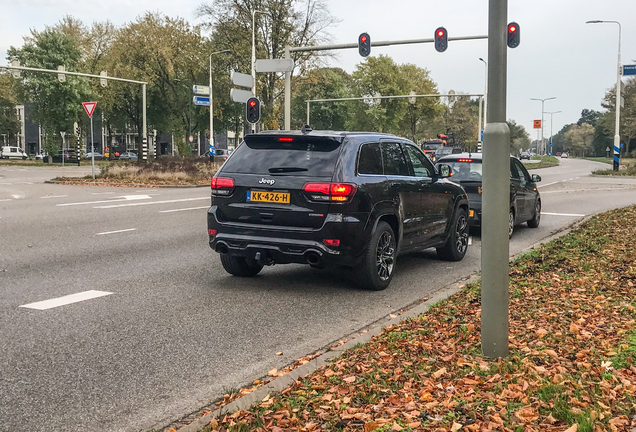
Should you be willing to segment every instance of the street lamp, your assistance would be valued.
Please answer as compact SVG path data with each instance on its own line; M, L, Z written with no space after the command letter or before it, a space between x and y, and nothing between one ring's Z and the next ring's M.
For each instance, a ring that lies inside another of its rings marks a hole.
M544 102L548 100L556 99L556 97L551 97L549 98L540 99L538 98L530 98L530 100L534 100L541 101L542 103L542 107L541 112L542 110L541 123L541 134L540 138L541 144L542 149L540 153L543 154L545 153L545 148L543 134L543 126L544 128L543 120L544 106Z
M546 112L546 113L551 115L551 121L550 138L550 144L552 144L552 134L553 130L552 126L553 122L553 114L560 113L563 111L556 111L554 112Z
M487 106L488 84L488 65L486 61L482 58L478 59L483 62L485 65L485 78L484 99L484 128L485 130L485 125L487 122Z
M212 77L212 64L211 60L213 55L229 52L231 51L226 49L227 50L223 50L211 53L209 56L209 87L210 109L209 114L210 132L209 147L209 151L214 145L213 119L213 100ZM210 161L214 157L209 153Z
M252 13L252 51L251 72L253 80L252 93L255 98L256 96L256 88L255 67L256 58L255 47L255 15L258 13L263 14L267 14L267 12L259 10L253 10ZM255 132L256 125L252 123L252 132Z
M615 104L616 108L615 123L614 148L614 162L613 167L614 171L619 171L620 145L620 136L619 132L620 112L622 95L621 94L621 33L622 29L621 24L617 21L592 20L586 22L587 24L594 23L613 23L618 24L619 28L618 49L617 74L616 89L616 100Z

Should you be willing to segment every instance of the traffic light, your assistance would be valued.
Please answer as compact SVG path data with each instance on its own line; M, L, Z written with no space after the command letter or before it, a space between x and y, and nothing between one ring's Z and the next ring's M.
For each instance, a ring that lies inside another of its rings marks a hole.
M252 97L247 100L246 107L246 118L249 123L254 124L258 123L260 119L261 113L260 100L256 97Z
M359 35L358 43L359 53L362 57L366 57L370 55L371 49L371 42L370 37L368 33L363 33Z
M76 127L75 130L75 134L78 136L82 135L81 134L81 129L80 127Z
M507 45L511 48L515 48L519 46L520 42L520 30L519 26L516 22L512 22L508 24L507 31Z
M448 45L448 35L446 30L444 27L440 27L435 30L434 40L435 48L438 52L443 52L447 49Z

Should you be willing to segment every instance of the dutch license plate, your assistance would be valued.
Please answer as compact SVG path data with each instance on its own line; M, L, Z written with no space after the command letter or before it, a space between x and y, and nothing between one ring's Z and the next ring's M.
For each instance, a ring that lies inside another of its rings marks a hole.
M257 191L247 191L247 202L266 202L273 203L290 204L290 194L285 192L279 192Z

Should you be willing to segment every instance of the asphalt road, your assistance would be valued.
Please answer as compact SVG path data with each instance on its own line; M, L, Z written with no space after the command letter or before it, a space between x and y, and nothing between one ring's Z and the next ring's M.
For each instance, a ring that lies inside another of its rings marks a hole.
M349 276L297 265L268 267L254 279L233 278L223 271L217 255L208 248L205 218L210 196L207 188L177 189L147 189L43 184L44 180L61 174L62 168L28 168L0 166L0 415L0 431L133 431L159 428L215 400L228 389L251 383L275 367L282 367L429 295L446 285L479 270L481 240L475 236L465 260L456 264L438 260L433 251L399 258L392 285L386 291L370 292L356 288ZM533 171L544 178L540 185L544 212L539 230L519 225L509 246L512 255L587 215L636 203L636 179L600 178L588 176L592 170L606 165L583 160L564 159L561 166ZM100 291L95 298L41 310L23 306L91 290ZM85 175L90 167L66 167L65 174Z

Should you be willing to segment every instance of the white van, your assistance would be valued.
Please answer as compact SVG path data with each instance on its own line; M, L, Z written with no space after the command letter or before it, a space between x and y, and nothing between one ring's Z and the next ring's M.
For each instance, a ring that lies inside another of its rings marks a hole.
M3 146L0 152L0 159L21 159L25 160L28 156L20 147L8 146Z

